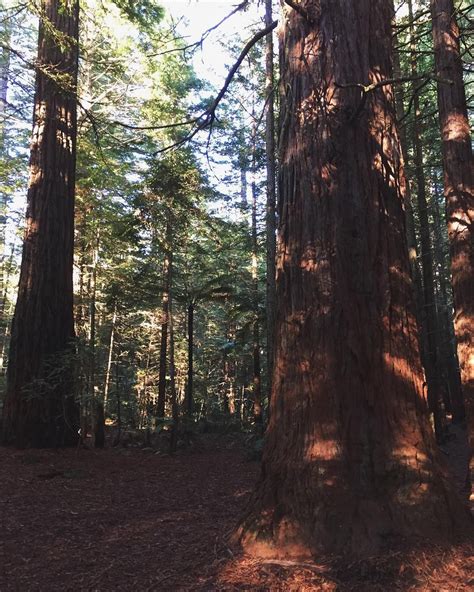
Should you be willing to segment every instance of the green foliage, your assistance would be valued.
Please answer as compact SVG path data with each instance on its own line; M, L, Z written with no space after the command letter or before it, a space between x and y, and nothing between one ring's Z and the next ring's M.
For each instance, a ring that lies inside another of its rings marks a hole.
M164 11L162 7L153 0L113 0L114 3L130 21L138 26L143 30L147 32L151 32L155 30L164 15Z

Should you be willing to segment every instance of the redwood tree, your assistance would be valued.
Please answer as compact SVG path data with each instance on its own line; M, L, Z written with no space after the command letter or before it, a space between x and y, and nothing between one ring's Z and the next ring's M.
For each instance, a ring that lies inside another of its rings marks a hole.
M284 6L284 18L280 30L282 91L279 226L275 360L269 425L264 452L262 473L240 534L245 549L256 554L303 556L321 550L371 552L401 537L430 536L448 532L462 515L461 503L448 488L437 460L422 389L423 378L419 356L403 212L404 181L396 130L392 88L386 81L392 77L391 52L391 0L309 0Z
M40 5L40 21L29 182L25 230L18 296L13 322L8 369L8 383L3 412L3 437L6 442L33 447L67 445L77 442L77 409L74 402L71 374L71 345L74 338L72 273L73 265L74 198L77 120L76 93L78 52L78 0L43 0Z
M444 189L450 246L451 268L455 315L455 330L463 391L467 403L472 407L474 403L474 233L474 165L460 51L459 32L453 0L431 0L432 25L437 75L442 82L438 82L438 104L443 153Z

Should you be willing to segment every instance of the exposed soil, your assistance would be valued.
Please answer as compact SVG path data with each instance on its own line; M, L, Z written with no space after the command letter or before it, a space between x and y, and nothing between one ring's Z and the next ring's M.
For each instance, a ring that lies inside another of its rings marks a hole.
M155 453L152 449L120 448L99 451L83 449L60 451L17 451L0 447L0 591L110 590L217 591L385 591L457 591L474 589L474 565L472 547L466 544L454 548L420 549L352 563L342 558L326 558L314 563L265 562L241 555L226 542L244 508L258 471L258 463L246 460L246 452L239 437L202 437L200 443L172 457Z

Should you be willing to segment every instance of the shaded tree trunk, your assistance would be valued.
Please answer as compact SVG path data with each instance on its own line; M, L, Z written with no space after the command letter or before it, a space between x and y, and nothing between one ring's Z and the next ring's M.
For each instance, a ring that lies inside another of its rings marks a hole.
M409 260L414 288L415 308L419 339L421 359L425 368L425 349L423 335L422 317L423 301L423 292L420 267L418 259L418 250L416 234L416 227L413 209L413 197L411 187L410 180L407 177L405 187L405 214L406 234ZM394 89L395 103L397 121L401 122L405 116L404 107L404 89L402 84L397 84ZM394 34L393 62L394 78L401 78L402 74L397 34ZM404 166L408 163L408 142L406 132L406 125L402 125L399 131L400 145Z
M441 390L439 350L438 346L439 338L435 293L433 252L431 240L428 213L428 203L423 163L423 150L421 138L421 113L418 93L414 82L412 85L413 109L412 139L417 193L417 198L421 252L421 265L423 281L423 312L422 317L424 340L426 347L424 359L428 396L429 407L433 417L435 433L439 442L443 441L443 426L444 420L441 407ZM410 54L411 74L414 78L418 77L418 72L412 1L408 0L408 4L410 24Z
M0 48L0 153L3 158L8 158L7 135L5 128L5 119L9 78L10 74L10 48L9 48L11 36L11 19L7 17L2 19L0 24L1 30L2 40L4 47ZM5 234L8 205L8 193L2 189L0 191L0 255L4 262L5 252ZM0 282L3 282L5 272L2 268L0 276ZM2 293L5 284L0 284L0 293Z
M447 267L443 244L441 215L439 210L438 181L435 177L433 181L435 192L435 200L433 209L434 227L434 255L439 268L439 301L438 311L439 323L442 327L440 352L445 369L446 388L448 392L446 405L448 411L452 414L452 418L455 423L463 420L465 416L465 408L455 341L451 304L452 294L447 296L451 289L446 272Z
M104 390L103 404L104 408L104 413L107 414L107 408L108 398L110 386L111 372L113 356L114 343L115 333L115 329L117 317L117 305L118 304L114 303L113 315L112 318L110 338L109 343L109 347L105 377Z
M165 416L166 390L167 356L168 332L169 308L169 295L171 287L172 275L172 253L169 247L171 235L171 226L168 221L166 230L167 242L167 251L165 255L163 266L164 288L162 299L162 315L159 370L158 400L157 405L157 416L161 418Z
M432 26L435 55L436 74L442 79L451 83L438 83L438 108L442 142L445 196L451 261L451 275L453 290L455 315L454 322L462 385L464 396L470 407L474 407L474 243L474 167L470 131L463 78L459 38L459 29L457 25L453 0L431 0Z
M170 360L169 364L170 368L170 389L171 401L172 421L173 419L170 441L170 453L172 454L176 452L179 434L179 409L177 396L176 381L175 352L174 331L172 305L172 296L170 291L169 306L169 338Z
M191 416L193 412L194 406L193 384L194 370L193 366L194 344L194 312L195 306L193 302L188 305L187 312L188 342L188 364L186 390L186 411L187 415Z
M264 450L262 474L240 533L245 550L256 555L306 556L321 549L368 554L405 537L444 535L468 517L441 474L424 399L403 213L404 180L396 131L392 86L384 85L362 97L360 86L391 78L391 0L312 0L305 3L306 17L286 6L281 33L282 100L279 209L280 217L277 268L277 308L275 365L270 418Z
M273 369L274 347L275 303L276 285L275 281L276 239L276 181L275 142L274 93L274 68L273 31L266 36L265 49L265 73L266 127L265 131L267 196L266 203L266 316L268 395L270 400L271 386L271 380ZM272 0L265 0L265 26L272 24Z
M74 194L77 126L76 97L78 46L78 0L45 0L41 3L42 13L39 32L35 100L25 232L18 297L13 320L8 369L8 383L3 415L3 440L22 446L54 446L75 444L78 436L77 431L78 414L73 392L72 361L74 333L72 271L73 267ZM58 35L51 33L51 27L57 29Z
M89 331L88 372L89 378L88 382L89 390L88 394L89 398L90 417L90 424L92 428L92 435L95 446L95 435L97 432L97 427L100 420L96 415L98 408L95 395L96 377L96 319L97 308L96 304L97 286L97 274L98 254L100 238L99 228L96 231L95 243L92 250L91 265L91 272L89 276L89 293L90 297L89 306Z
M256 155L257 149L257 130L255 114L253 109L253 117L254 121L251 140L252 144L252 160L251 205L251 233L252 255L251 265L252 283L251 294L253 313L253 324L252 328L253 336L252 352L253 362L253 374L252 378L253 388L253 419L255 428L258 432L262 431L263 423L262 389L261 380L260 337L259 293L258 266L258 256L257 201L258 196L256 183L257 169Z

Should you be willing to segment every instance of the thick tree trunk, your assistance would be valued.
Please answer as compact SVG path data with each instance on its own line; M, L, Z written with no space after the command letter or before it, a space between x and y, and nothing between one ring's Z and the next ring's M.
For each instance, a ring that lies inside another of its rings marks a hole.
M431 7L436 73L442 79L451 83L438 83L438 104L443 153L444 189L450 245L452 283L454 299L455 318L454 322L463 391L466 402L474 410L474 230L474 165L462 70L459 39L459 29L457 25L453 0L431 0Z
M435 447L422 394L422 380L404 223L403 200L404 184L391 87L385 84L361 98L361 86L391 78L391 0L312 0L305 3L307 18L286 6L281 32L282 113L279 204L280 220L277 267L277 309L275 365L270 419L264 452L262 474L240 534L245 549L255 554L306 556L320 549L368 554L403 537L444 535L465 516L460 501L448 488L435 457Z
M72 363L74 333L73 312L73 285L72 280L73 258L74 196L77 122L76 107L76 92L78 49L78 0L44 0L41 4L42 12L39 34L33 132L31 147L30 174L26 214L27 222L24 241L18 297L13 321L9 360L7 393L3 413L3 440L22 446L56 446L76 443L78 414L73 392Z
M271 386L271 379L273 372L274 346L275 306L276 284L275 280L276 242L276 163L274 101L274 70L273 31L266 36L265 53L265 67L266 81L265 85L266 117L265 143L266 147L266 175L267 189L266 212L266 315L268 396L270 400ZM270 25L273 19L272 14L272 0L265 0L265 25Z

